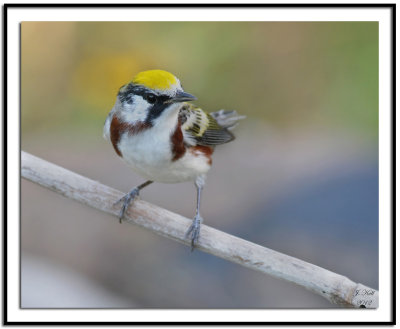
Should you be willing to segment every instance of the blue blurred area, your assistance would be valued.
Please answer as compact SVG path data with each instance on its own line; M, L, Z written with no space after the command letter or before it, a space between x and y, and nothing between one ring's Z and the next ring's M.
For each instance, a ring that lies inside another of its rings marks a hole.
M378 161L374 159L367 163L360 163L358 167L343 172L337 171L330 177L313 177L307 183L300 186L294 186L291 192L266 201L261 198L255 207L254 212L249 214L247 221L238 223L233 232L245 238L277 250L308 261L320 266L328 268L378 289L378 196ZM348 266L352 264L347 257L358 257L353 261L360 262L361 268L354 269ZM299 248L298 237L309 246ZM309 248L316 250L310 255Z

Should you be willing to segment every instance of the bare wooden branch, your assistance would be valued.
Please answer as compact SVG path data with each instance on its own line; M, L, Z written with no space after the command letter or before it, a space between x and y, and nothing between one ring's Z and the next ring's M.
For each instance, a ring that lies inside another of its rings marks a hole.
M198 249L241 265L299 285L341 306L354 307L378 308L378 291L354 282L343 276L317 266L261 246L228 234L205 225L202 225L201 235L198 244ZM117 219L119 207L113 205L115 201L122 197L123 193L36 157L28 153L22 151L21 160L21 176L65 196L112 215ZM146 228L158 234L188 245L189 241L183 237L191 222L192 221L179 215L141 200L136 200L126 213L127 222Z

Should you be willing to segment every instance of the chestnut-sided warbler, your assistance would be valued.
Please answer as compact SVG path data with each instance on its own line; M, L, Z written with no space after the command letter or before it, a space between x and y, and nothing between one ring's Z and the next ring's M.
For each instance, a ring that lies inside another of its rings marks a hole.
M139 195L140 190L153 182L174 183L189 181L194 181L197 189L197 201L196 214L185 236L191 239L192 251L199 238L200 225L203 220L199 211L200 206L201 192L205 182L205 176L211 166L212 161L211 156L216 145L223 144L231 141L235 138L230 131L243 116L238 116L236 112L223 110L217 112L209 113L187 102L197 100L194 96L184 91L178 78L166 71L160 70L149 70L137 74L133 80L120 88L115 104L106 119L103 132L105 138L111 142L115 151L132 169L145 178L146 182L134 188L115 204L122 202L122 206L119 216L121 222L127 208L132 200Z

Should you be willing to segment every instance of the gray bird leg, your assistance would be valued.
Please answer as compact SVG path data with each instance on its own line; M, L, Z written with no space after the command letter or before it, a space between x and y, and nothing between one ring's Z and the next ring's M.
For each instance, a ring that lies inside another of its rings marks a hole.
M193 251L197 242L199 238L200 232L200 228L202 221L203 223L203 218L201 217L199 209L200 209L201 194L203 187L205 183L205 175L200 175L202 176L198 176L195 182L195 185L197 189L197 201L196 214L193 220L191 225L187 231L185 235L186 239L190 237L191 241L191 251Z
M123 204L121 210L119 214L119 220L122 224L122 220L129 205L131 201L139 195L140 190L154 182L149 180L138 186L134 188L128 193L116 202L115 201L114 205L120 204L118 203L123 202Z

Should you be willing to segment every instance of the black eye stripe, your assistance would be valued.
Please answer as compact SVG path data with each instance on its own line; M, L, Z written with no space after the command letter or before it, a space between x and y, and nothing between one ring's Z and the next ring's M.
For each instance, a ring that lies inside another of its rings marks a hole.
M157 99L157 96L155 94L147 93L149 94L145 94L144 97L148 102L152 104L156 103Z
M148 93L150 91L149 90L145 88L140 86L136 86L131 83L121 88L122 90L118 94L118 96L122 102L126 101L134 95L139 95L143 97L144 99L144 95Z
M164 95L158 95L153 92L149 89L143 86L137 85L132 84L134 83L129 83L128 85L122 86L118 95L121 102L126 102L129 104L133 104L133 96L137 95L141 96L150 103L152 104L145 121L146 122L153 124L154 122L170 104L164 102L172 98L170 96ZM155 96L155 101L151 103L148 99L150 95Z
M149 101L152 96L155 96L155 101L151 100L150 102L154 104L155 103L162 103L169 99L170 99L170 97L165 95L158 95L151 91L147 88L139 85L135 85L131 83L127 85L123 86L118 94L119 99L120 98L121 102L127 102L131 104L132 102L132 97L133 95L137 95L142 96L145 100Z

